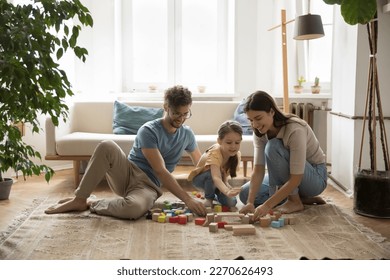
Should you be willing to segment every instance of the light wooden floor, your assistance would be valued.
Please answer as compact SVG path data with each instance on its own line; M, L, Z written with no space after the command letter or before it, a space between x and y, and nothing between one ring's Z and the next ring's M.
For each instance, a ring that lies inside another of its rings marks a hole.
M57 171L55 176L49 184L45 183L43 176L37 177L30 177L25 181L21 178L13 185L9 200L0 200L0 232L6 229L13 220L31 205L32 201L37 198L47 197L51 195L72 195L74 190L73 175L72 170L64 170L62 171ZM330 199L343 210L355 217L356 221L372 229L380 234L390 240L390 219L380 219L370 218L358 215L353 212L353 200L338 190L330 181L328 186L323 195L324 198ZM191 167L179 166L174 173L177 175L184 175ZM96 194L108 191L108 187L104 181L96 188Z

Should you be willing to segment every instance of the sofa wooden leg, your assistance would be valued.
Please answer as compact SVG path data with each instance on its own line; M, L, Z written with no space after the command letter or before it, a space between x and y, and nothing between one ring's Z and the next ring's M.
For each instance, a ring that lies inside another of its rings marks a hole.
M246 177L247 171L247 161L243 161L243 173L244 177Z
M80 180L80 173L79 175L80 169L80 160L74 160L73 162L74 176L74 180L76 188L78 187Z

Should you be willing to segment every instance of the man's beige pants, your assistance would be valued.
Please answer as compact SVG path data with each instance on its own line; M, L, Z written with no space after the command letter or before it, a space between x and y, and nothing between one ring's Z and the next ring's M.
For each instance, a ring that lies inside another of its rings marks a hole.
M107 199L103 199L93 203L90 208L91 211L101 215L111 216L126 219L137 219L144 215L153 206L155 201L161 194L160 188L155 185L140 168L138 168L135 164L128 160L126 155L116 143L110 140L107 140L100 143L96 148L90 160L85 173L78 187L75 192L76 197L85 198L89 197L99 182L106 176L107 181L112 191L120 197Z

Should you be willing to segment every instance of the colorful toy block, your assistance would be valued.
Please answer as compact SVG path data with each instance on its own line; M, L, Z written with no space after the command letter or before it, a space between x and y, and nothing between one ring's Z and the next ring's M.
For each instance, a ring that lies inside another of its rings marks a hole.
M178 215L178 224L187 224L187 215L183 214L179 214L181 215Z
M222 206L220 205L215 205L214 208L214 212L218 213L221 212L222 212Z
M276 228L280 228L281 226L280 221L279 221L273 220L275 221L271 221L271 227Z
M200 218L195 218L194 220L196 225L204 226L202 225L205 223L206 219L202 217L198 217Z

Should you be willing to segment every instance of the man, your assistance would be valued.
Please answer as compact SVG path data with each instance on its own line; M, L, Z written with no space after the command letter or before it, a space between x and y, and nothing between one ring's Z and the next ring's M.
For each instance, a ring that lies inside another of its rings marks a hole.
M151 209L155 201L162 194L159 186L163 186L184 202L193 213L202 216L206 216L206 210L202 202L195 200L185 191L181 187L171 173L179 161L184 150L188 152L194 164L199 161L201 154L197 146L193 132L188 126L183 126L184 121L191 117L191 110L192 100L191 93L188 89L181 86L176 86L166 90L164 98L164 107L165 113L163 117L146 123L139 129L132 149L127 157L117 144L111 140L101 142L95 149L85 173L75 193L75 197L62 200L58 204L48 208L44 213L49 214L62 213L72 211L84 211L89 207L91 211L101 215L111 216L126 219L138 219ZM119 197L94 201L87 200L105 174L110 187Z

